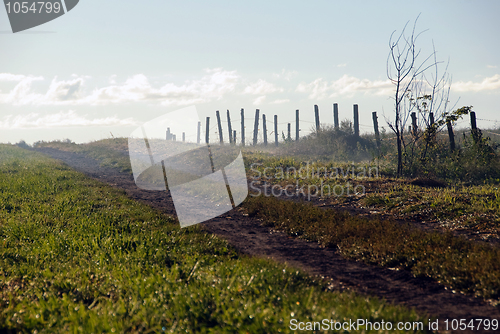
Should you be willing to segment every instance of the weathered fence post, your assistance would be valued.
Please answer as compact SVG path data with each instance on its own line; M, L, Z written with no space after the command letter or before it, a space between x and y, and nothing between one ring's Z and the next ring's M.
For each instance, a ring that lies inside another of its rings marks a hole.
M429 124L427 129L429 133L433 140L436 135L436 130L438 129L434 129L433 126L435 122L434 116L433 112L430 112L429 115Z
M256 109L255 120L254 126L253 141L253 145L255 146L257 144L258 134L259 115L259 109Z
M201 140L201 122L198 122L197 131L197 144L200 144Z
M220 114L218 110L217 109L216 114L219 134L220 144L223 145L223 135L221 123Z
M241 112L241 140L242 146L245 146L245 133L244 116L244 110L242 107Z
M230 144L234 144L235 142L235 141L232 137L232 128L231 124L230 113L228 109L227 112L227 118L228 126L229 140Z
M316 105L314 105L315 117L316 132L319 132L320 128L319 110L319 107Z
M236 130L233 130L233 143L236 144Z
M171 134L170 129L168 126L166 133L166 138L167 142L169 140L171 140Z
M299 141L299 135L300 137L299 133L300 131L299 122L299 110L296 110L296 141Z
M174 133L172 136L172 140L175 141L176 141L176 136Z
M477 130L476 115L476 113L472 111L470 113L471 125L471 129L473 130Z
M412 132L413 136L416 136L418 132L418 127L417 123L416 112L413 112L409 115L411 115L412 121Z
M377 147L378 148L380 149L381 144L380 139L380 137L378 125L378 121L377 112L375 111L373 112L372 113L373 124L374 128L375 136Z
M334 128L337 129L339 128L339 121L338 108L338 104L336 103L334 103L333 106L334 124Z
M287 138L290 142L291 138L291 123L288 123L288 128L287 126L288 133Z
M354 133L356 137L359 137L359 119L358 106L359 105L355 104L353 106L354 129Z
M182 132L182 141L185 142L185 132Z
M209 144L209 138L210 124L209 126L210 122L210 117L206 117L206 144Z
M447 121L447 126L449 138L450 143L450 147L451 151L454 151L455 149L455 142L453 130L452 126L451 121Z
M278 146L278 116L276 115L274 115L274 125L275 141L275 146Z
M264 145L267 146L267 132L266 115L264 114L262 115L263 127L263 133Z
M477 142L479 136L478 135L476 119L476 113L472 111L470 113L471 127L471 131L474 142Z

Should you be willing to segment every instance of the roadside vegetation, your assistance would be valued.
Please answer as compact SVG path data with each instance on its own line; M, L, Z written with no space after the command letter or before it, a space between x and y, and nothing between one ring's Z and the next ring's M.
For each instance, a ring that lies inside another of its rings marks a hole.
M425 231L413 225L389 220L370 219L335 210L318 208L306 203L300 203L280 200L274 197L257 196L249 198L243 205L249 215L262 219L265 224L294 236L317 242L326 247L337 248L341 254L349 258L399 270L410 270L415 277L429 277L454 291L469 293L487 300L494 305L500 304L500 248L482 243L473 242L461 237L457 237L450 233L443 233L435 231Z
M64 151L84 154L93 159L99 160L102 166L116 168L124 172L132 172L128 155L128 138L113 138L111 139L105 139L84 144L76 144L69 140L45 142L41 141L34 143L33 147L38 148L52 148ZM20 146L24 148L32 148L25 144Z
M395 177L395 160L391 160L390 151L384 158L361 161L357 163L332 159L328 160L312 154L308 160L293 155L277 156L265 151L247 152L245 156L249 180L256 188L265 184L274 188L276 194L284 193L285 187L300 188L307 199L320 200L320 204L339 207L365 209L372 215L383 214L398 219L435 223L441 227L451 230L467 230L477 234L484 240L500 240L500 161L497 144L486 140L483 144L475 145L466 141L457 141L457 151L451 155L444 146L439 148L442 160L436 162L436 169L443 175L447 173L448 177L435 177L436 173L425 173L412 175L402 178ZM314 145L311 145L311 152L316 152Z
M283 194L283 189L302 189L304 199L312 199L311 203L297 203L270 198L260 197L248 199L244 205L250 214L258 216L267 224L292 235L319 242L327 247L337 247L344 256L400 270L409 270L416 276L430 277L453 290L474 294L496 305L500 299L500 247L500 169L499 144L480 132L473 134L465 130L458 133L455 150L451 152L445 137L437 135L427 150L428 161L420 159L420 147L416 146L412 167L404 163L405 177L397 177L395 147L391 140L382 140L382 147L377 151L373 137L366 136L355 147L349 125L345 121L340 129L324 129L320 134L312 134L298 142L286 142L278 148L258 146L243 148L248 178L258 189L268 185ZM68 149L90 154L104 162L108 150L118 151L118 142L110 144L111 140L89 144L77 145L60 143L43 145L64 146ZM328 150L340 138L344 138L339 147L349 147L340 155L332 155L340 149ZM446 232L465 231L468 239ZM128 158L123 151L118 160L124 166ZM416 226L421 223L429 223L424 230ZM492 241L488 245L477 240ZM318 208L318 205L335 209ZM353 214L353 209L362 209Z
M371 321L427 321L427 317L422 317L402 307L390 305L374 298L362 297L350 292L331 292L326 284L290 267L269 261L240 256L224 241L195 227L180 229L174 219L127 198L123 192L87 178L62 164L36 153L8 145L0 145L0 331L7 333L80 333L122 332L133 333L156 332L227 333L239 332L262 333L290 332L289 323L291 318L309 321L316 319L367 319Z

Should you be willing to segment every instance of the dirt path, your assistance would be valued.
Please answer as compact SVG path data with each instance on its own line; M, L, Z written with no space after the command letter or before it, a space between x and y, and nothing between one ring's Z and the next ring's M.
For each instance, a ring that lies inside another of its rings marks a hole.
M395 271L345 259L337 253L335 249L321 248L318 244L290 237L280 232L275 232L261 225L257 219L244 216L239 210L235 209L220 217L215 218L203 224L206 229L229 241L236 249L246 254L271 258L305 270L312 274L322 276L330 280L333 288L338 290L349 289L376 296L398 304L402 304L440 319L441 324L445 319L471 319L485 318L500 319L500 310L478 299L449 291L430 279L416 278L406 271ZM147 191L137 188L130 174L120 172L116 169L100 167L99 162L77 153L65 152L49 148L42 148L37 150L63 162L73 168L107 184L124 190L130 198L137 200L159 209L168 214L176 214L169 192Z

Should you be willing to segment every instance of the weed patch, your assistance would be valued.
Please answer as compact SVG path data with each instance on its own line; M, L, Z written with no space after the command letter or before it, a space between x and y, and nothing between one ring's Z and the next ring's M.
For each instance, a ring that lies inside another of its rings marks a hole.
M280 200L272 197L259 196L247 200L244 206L250 215L259 216L269 225L295 236L318 242L324 246L337 248L344 256L370 263L388 267L409 270L416 276L430 277L454 290L470 293L498 303L500 296L500 249L454 236L450 233L427 232L410 225L387 220L374 220L353 216L349 213L332 210L324 210L311 205Z

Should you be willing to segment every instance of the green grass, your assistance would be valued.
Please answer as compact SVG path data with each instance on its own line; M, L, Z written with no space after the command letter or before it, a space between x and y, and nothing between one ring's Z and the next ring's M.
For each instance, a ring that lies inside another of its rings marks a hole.
M373 321L423 321L427 319L403 307L393 306L379 300L350 293L331 292L326 284L290 267L265 260L240 256L224 241L195 227L180 229L174 219L129 199L120 191L91 180L59 163L32 152L0 144L0 332L45 333L150 333L154 332L227 333L265 333L290 332L289 321L294 318L304 321L331 319L340 320L361 318Z
M383 175L384 167L379 167L377 176L377 163L371 162L354 164L316 161L305 162L292 157L275 157L260 153L248 153L246 157L246 167L250 178L257 182L264 181L271 184L283 187L298 184L304 191L307 197L309 186L312 191L323 188L324 192L313 193L311 197L323 197L329 204L373 209L400 219L437 222L450 230L465 229L475 232L480 232L483 239L500 239L500 188L498 184L464 185L459 182L445 188L434 188L417 186L409 184L410 180L390 178ZM303 173L297 173L302 168ZM343 189L344 194L339 196Z
M360 201L363 205L380 210L402 219L414 219L438 222L451 230L464 229L482 233L484 239L500 239L500 191L498 185L465 186L449 187L441 189L427 188L404 184L398 184L379 193L372 193Z
M39 148L48 147L70 152L81 153L86 155L101 162L101 166L108 167L117 168L124 172L132 173L129 156L127 155L128 149L128 138L114 138L112 139L106 139L83 144L77 144L67 141L38 142L34 144L34 148Z
M344 255L369 262L411 270L416 275L430 276L453 289L473 293L497 303L500 296L500 279L499 254L497 249L455 238L451 234L429 233L410 227L410 225L373 221L332 212L300 206L294 209L294 204L252 199L249 203L251 210L262 215L268 222L295 235L302 235L308 239L321 241L324 245L337 246L340 239ZM480 232L483 238L498 239L500 232L500 192L497 185L479 185L471 186L459 185L442 189L415 186L401 180L384 177L327 177L323 175L304 178L292 173L282 177L274 174L281 169L292 168L298 169L307 166L305 162L293 157L274 157L265 153L245 152L245 162L250 177L261 176L260 180L279 185L294 184L299 180L299 186L318 185L322 182L332 187L349 182L353 185L362 184L366 189L366 196L331 196L326 198L330 204L344 205L374 209L399 219L422 221L435 221L450 230L463 229ZM309 165L321 170L341 167L344 173L353 164L318 161L311 161ZM373 164L355 164L355 170L359 172L361 167L374 167ZM264 177L263 172L266 166L270 172L270 178Z
M488 300L495 305L500 303L500 248L466 240L465 238L454 236L450 233L428 232L408 224L399 223L394 221L369 219L334 210L326 210L307 204L281 200L271 197L258 196L250 198L243 204L250 216L257 216L263 219L266 223L295 236L318 242L327 247L335 247L346 257L393 268L409 270L416 276L430 277L453 290L470 293Z

